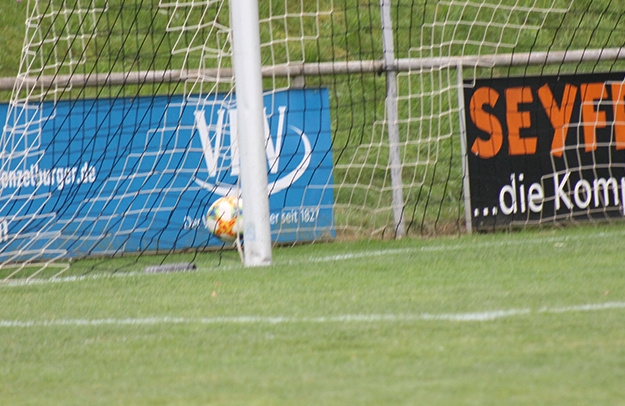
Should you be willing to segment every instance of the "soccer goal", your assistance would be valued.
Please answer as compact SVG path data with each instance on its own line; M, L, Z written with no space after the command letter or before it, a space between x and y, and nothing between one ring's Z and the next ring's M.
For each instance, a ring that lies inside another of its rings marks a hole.
M262 90L262 165L255 170L267 175L268 225L275 245L342 238L383 238L450 233L550 222L622 218L625 198L623 75L625 68L625 3L606 0L383 0L372 2L349 0L260 0L258 6ZM0 88L12 91L0 107L3 126L0 177L0 280L63 274L74 259L160 255L218 249L225 245L207 225L207 210L219 197L241 195L241 110L237 96L233 40L242 34L233 30L232 3L222 0L24 0L25 37L16 77L0 79ZM245 198L243 206L256 204L255 198Z

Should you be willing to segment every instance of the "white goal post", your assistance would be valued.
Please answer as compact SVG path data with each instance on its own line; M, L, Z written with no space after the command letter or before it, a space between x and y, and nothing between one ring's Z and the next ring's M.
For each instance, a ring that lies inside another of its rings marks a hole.
M243 207L245 254L245 266L262 266L271 264L271 234L269 212L268 185L265 154L263 93L260 54L260 38L258 16L258 4L256 0L230 0L231 10L233 53L237 107L238 111L238 134L241 162L241 190L244 203Z

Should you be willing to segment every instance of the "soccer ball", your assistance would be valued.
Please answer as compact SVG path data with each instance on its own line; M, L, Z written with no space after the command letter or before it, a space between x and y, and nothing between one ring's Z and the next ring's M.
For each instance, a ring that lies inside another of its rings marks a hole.
M223 241L228 242L232 242L236 239L237 235L242 233L243 229L242 210L242 199L230 196L220 198L213 203L209 209L206 218L206 226L211 233Z

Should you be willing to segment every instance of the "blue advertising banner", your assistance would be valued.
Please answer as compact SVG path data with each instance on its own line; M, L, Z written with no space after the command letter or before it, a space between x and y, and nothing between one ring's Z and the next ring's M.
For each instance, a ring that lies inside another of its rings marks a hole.
M172 250L222 245L206 228L206 214L211 204L222 196L238 194L237 183L239 167L236 100L230 95L219 94L208 96L170 96L76 100L17 106L0 105L0 121L6 124L2 141L2 164L0 171L0 258L19 259L34 255L45 257L60 256L110 255L124 252ZM280 92L265 96L267 173L269 177L270 218L274 242L306 241L334 237L333 198L333 169L328 89L307 89Z

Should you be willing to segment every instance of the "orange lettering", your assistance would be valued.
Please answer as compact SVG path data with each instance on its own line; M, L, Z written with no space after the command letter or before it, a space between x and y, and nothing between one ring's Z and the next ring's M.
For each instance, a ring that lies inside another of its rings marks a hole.
M567 134L574 106L575 99L577 94L577 87L567 84L565 87L563 97L561 102L561 106L558 106L548 85L546 84L538 90L538 95L555 131L554 132L551 149L551 154L557 156L562 156L565 144Z
M471 149L472 152L482 158L491 158L497 154L500 150L503 142L503 133L501 124L495 116L483 110L484 105L488 105L494 107L500 95L494 89L486 87L482 87L475 91L470 102L470 112L471 118L478 129L490 134L490 138L486 140L478 137L475 141Z
M625 149L625 84L611 84L614 110L614 130L616 149Z
M604 83L581 84L582 104L582 120L584 131L585 152L589 152L597 149L596 140L596 129L607 127L606 116L606 112L599 110L596 101L608 98L607 89Z
M531 103L533 100L531 88L527 87L518 87L516 88L510 88L506 90L507 118L508 131L509 151L509 155L519 155L532 154L536 153L537 137L530 137L520 138L520 129L531 127L530 112L519 112L519 104Z

